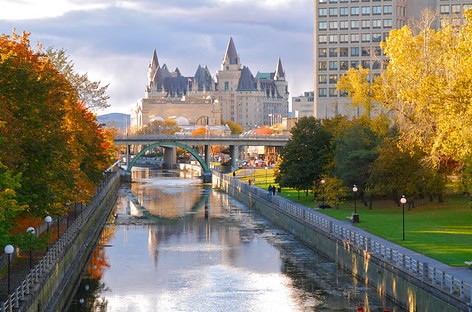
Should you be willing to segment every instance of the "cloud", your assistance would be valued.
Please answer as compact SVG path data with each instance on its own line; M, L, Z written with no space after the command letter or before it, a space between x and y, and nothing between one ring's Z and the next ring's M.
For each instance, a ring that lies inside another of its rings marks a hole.
M313 4L311 0L232 0L159 0L116 1L108 0L82 0L4 1L0 0L0 30L16 28L18 32L25 31L31 32L31 42L40 41L42 45L65 49L79 72L87 72L91 78L110 84L109 88L111 111L128 113L137 99L143 96L147 77L147 66L155 47L161 64L166 63L170 69L179 68L183 75L192 76L199 65L207 65L213 75L220 66L229 38L233 37L242 64L248 66L255 75L258 71L267 72L275 70L277 59L281 57L292 97L313 89L313 24L312 20ZM29 18L14 19L17 8L13 5L26 5L36 9L29 9ZM35 6L37 1L50 11Z

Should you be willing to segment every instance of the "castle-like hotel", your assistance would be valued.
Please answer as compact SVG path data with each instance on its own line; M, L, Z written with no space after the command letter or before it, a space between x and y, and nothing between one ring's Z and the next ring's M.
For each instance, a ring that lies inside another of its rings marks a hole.
M278 60L274 72L258 72L255 77L247 66L242 66L232 38L230 38L220 69L216 73L216 78L212 77L208 68L199 65L193 77L183 76L178 68L171 72L165 64L161 66L155 50L149 64L148 79L144 98L139 100L131 117L132 125L136 130L155 120L175 119L180 126L203 126L220 125L226 121L231 121L239 124L246 130L263 125L270 125L276 122L280 122L282 118L287 116L289 107L288 100L289 95L287 82L280 58Z

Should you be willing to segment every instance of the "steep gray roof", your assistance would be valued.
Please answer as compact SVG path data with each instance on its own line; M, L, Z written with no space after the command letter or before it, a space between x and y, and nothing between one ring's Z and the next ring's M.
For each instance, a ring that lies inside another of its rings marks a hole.
M284 73L280 57L279 56L278 60L275 73L275 80L284 80L285 78L285 73Z
M232 37L231 36L226 50L226 51L225 55L223 59L223 62L227 62L230 64L238 64L238 56L235 47Z
M210 73L206 65L204 68L199 65L196 72L194 76L194 79L197 83L198 87L198 91L211 90L213 90L213 80Z
M253 75L248 67L244 66L241 71L241 75L238 83L238 87L237 90L257 90L257 82Z

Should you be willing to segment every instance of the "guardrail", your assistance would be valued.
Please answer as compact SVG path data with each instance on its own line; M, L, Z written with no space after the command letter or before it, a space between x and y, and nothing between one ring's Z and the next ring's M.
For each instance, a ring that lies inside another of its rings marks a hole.
M32 288L44 277L50 275L52 271L56 269L56 263L60 262L66 253L68 249L73 243L84 224L88 221L94 210L107 194L110 187L114 184L115 180L120 178L118 173L109 173L114 170L110 167L104 177L104 182L100 184L97 194L92 200L82 211L73 222L60 237L52 247L49 247L46 254L34 268L32 268L26 277L16 289L8 296L6 301L0 303L0 312L12 312L20 307L20 303L25 300L25 297L30 294Z
M260 200L266 201L270 203L272 208L279 212L287 215L301 223L311 226L317 230L338 238L349 244L373 255L394 266L403 272L417 279L427 283L434 288L439 291L454 297L467 304L472 305L472 285L463 280L427 263L422 262L395 249L378 242L374 238L362 235L331 220L327 217L321 216L311 209L302 205L293 202L282 197L269 195L267 190L251 186L247 183L241 180L219 173L214 173L234 187L240 192L250 194Z

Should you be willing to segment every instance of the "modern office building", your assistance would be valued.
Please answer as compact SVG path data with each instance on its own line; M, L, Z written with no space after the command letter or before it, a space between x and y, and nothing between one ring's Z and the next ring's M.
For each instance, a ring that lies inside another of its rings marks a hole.
M384 70L387 63L380 44L389 34L392 29L400 28L413 20L420 18L423 10L429 8L438 13L439 18L436 27L442 22L460 23L463 11L472 6L472 0L461 1L457 0L314 0L314 117L319 118L329 118L339 114L354 117L362 113L359 109L354 110L349 100L344 93L336 91L336 84L342 74L352 67L356 68L360 66L371 69L371 79L375 78Z
M314 114L314 94L313 90L308 92L304 92L304 94L300 96L294 97L292 97L292 117L298 118L302 117L313 116Z
M174 118L181 125L219 125L223 121L230 121L240 124L245 130L264 125L270 125L288 115L288 83L285 79L285 75L280 58L275 62L275 72L258 72L255 77L248 67L242 65L232 38L230 38L220 69L216 73L216 78L212 77L208 68L199 65L194 76L183 76L178 68L173 71L169 70L166 64L161 66L155 50L149 64L148 73L148 81L144 98L138 101L132 116L132 126L137 129L154 120Z

